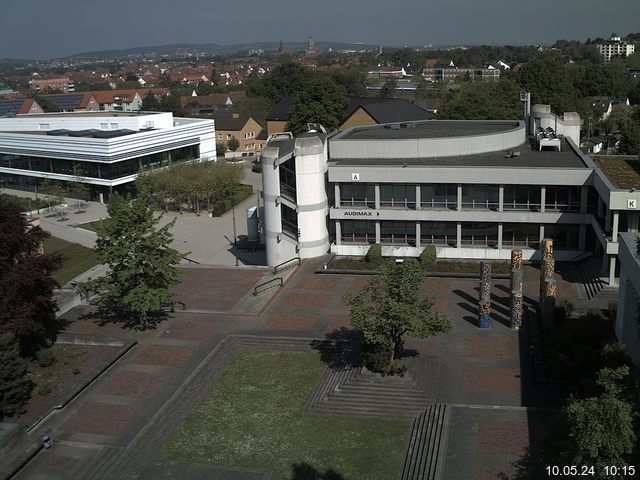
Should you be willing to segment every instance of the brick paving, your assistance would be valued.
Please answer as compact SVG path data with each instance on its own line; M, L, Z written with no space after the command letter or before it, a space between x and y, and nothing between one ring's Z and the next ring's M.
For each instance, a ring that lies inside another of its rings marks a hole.
M134 416L139 412L140 407L135 406L117 405L98 402L86 402L62 425L62 429L69 431L109 436L114 437L121 433Z
M123 396L137 398L146 398L152 396L165 386L171 377L166 374L121 370L107 380L97 392L101 394Z
M151 345L144 348L141 353L134 358L134 363L150 365L155 365L169 367L182 367L191 357L196 349L186 347L182 347L159 345Z
M231 360L236 351L224 338L233 332L278 337L269 348L282 349L291 341L289 337L298 337L301 345L308 345L306 338L322 339L349 329L348 309L341 301L343 294L362 288L369 278L363 276L314 274L325 259L307 260L281 289L270 292L273 297L261 313L243 316L237 309L240 301L263 275L264 270L192 268L176 291L179 300L187 302L190 309L203 309L224 312L236 307L234 315L176 312L151 331L133 332L116 323L101 325L94 320L78 319L88 310L80 308L70 312L67 331L137 339L140 344L68 407L43 426L64 442L80 439L92 448L83 448L64 474L51 474L50 478L151 478L150 470L145 477L144 466L152 463L159 448ZM493 478L500 472L507 472L527 447L537 442L549 413L537 414L535 408L541 405L537 392L529 383L528 334L526 328L514 333L505 325L508 312L508 280L495 280L492 290L493 310L496 321L489 331L479 331L476 326L478 280L469 279L432 278L425 281L425 291L436 298L436 308L452 318L454 329L440 336L427 339L406 339L405 349L428 361L430 371L439 372L427 380L432 402L449 405L452 413L445 459L444 479ZM525 280L525 303L537 300L537 270L527 268ZM26 479L31 473L48 476L46 451L25 470ZM216 473L221 478L237 478L221 467ZM562 289L570 294L572 286L564 282ZM156 464L156 471L162 471L162 465Z

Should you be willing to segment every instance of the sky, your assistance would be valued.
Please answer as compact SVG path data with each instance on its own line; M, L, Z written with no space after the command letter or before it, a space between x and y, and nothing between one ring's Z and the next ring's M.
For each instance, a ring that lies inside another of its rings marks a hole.
M396 0L381 2L374 0L230 0L0 0L0 58L50 59L83 52L180 43L212 43L224 45L257 41L306 41L311 35L316 42L329 41L358 42L391 46L507 44L551 44L558 39L584 40L588 38L607 37L613 32L623 35L640 31L640 0L488 0Z

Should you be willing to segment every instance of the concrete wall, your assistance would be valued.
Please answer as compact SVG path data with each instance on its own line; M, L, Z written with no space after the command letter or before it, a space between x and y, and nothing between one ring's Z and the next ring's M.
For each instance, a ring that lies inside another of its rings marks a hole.
M519 122L517 127L499 133L435 138L377 139L358 140L354 139L337 139L331 142L330 150L332 158L369 159L381 158L386 159L394 159L446 157L468 155L500 151L517 148L526 141L526 132L524 122ZM441 123L447 121L437 120Z
M624 233L620 235L621 240L620 244L619 255L621 270L617 314L615 328L616 335L619 341L625 345L627 352L635 363L640 363L640 328L638 324L638 310L640 299L640 264L635 255L636 248L635 244L637 235L633 233Z

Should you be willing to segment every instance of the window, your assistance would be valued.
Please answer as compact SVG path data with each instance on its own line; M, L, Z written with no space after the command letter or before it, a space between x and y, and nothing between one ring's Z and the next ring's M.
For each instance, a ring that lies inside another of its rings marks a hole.
M457 185L449 184L423 184L421 187L421 204L422 208L429 208L440 209L444 208L455 209L457 208Z
M375 186L371 184L352 183L354 184L340 184L340 206L366 207L375 208Z
M551 211L579 211L580 207L580 187L546 187L545 204L545 209Z
M100 123L99 125L101 130L107 130L108 128L108 124L106 123Z
M110 123L110 129L117 130L119 128L119 124L117 123Z
M410 245L415 246L416 242L416 226L415 222L399 221L380 221L381 239L382 244Z
M298 226L298 222L297 213L286 205L281 204L281 210L282 232L286 234L292 238L297 240L299 235Z
M344 220L341 224L341 239L342 243L361 244L372 244L376 242L375 229L375 222L371 221L364 221Z
M416 202L416 186L411 184L382 184L380 187L380 207L405 208L415 208Z
M227 134L227 140L231 140L233 137L233 135L229 134Z
M431 244L436 245L451 246L455 247L457 244L457 224L453 222L421 222L421 244Z
M519 210L540 211L540 193L541 191L539 186L524 186L508 185L504 187L504 195L503 206L505 210Z
M255 137L255 133L253 132L247 132L244 134L244 138L246 139L250 139Z
M503 238L502 242L504 247L520 247L537 249L539 245L539 238L540 230L538 224L516 223L505 223L503 226Z
M483 247L494 247L498 245L497 224L493 223L462 223L462 246Z
M50 124L46 123L41 123L43 124L39 124L39 129L42 130L49 130L50 128Z
M481 209L486 209L497 210L499 205L499 186L475 185L463 185L462 208Z
M547 224L544 231L545 237L553 239L554 244L554 248L568 250L578 250L579 236L579 225L561 224Z
M218 134L217 136L218 140L222 140L224 139L223 134Z

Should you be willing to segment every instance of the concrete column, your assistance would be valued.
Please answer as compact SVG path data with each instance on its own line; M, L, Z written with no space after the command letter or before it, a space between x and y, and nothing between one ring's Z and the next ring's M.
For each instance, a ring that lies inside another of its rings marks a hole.
M505 186L501 185L499 187L499 201L498 210L499 212L503 212L504 210L504 187Z
M579 226L579 245L578 247L580 251L584 251L586 248L586 239L587 225L583 224Z
M457 248L462 248L462 225L459 221L457 224L457 243L456 241Z
M416 210L421 210L421 188L420 184L417 184L415 189L416 201Z
M340 194L340 184L335 182L334 187L334 191L335 201L334 199L335 208L340 208L341 197Z
M587 213L588 201L588 187L584 186L581 187L580 196L580 212L581 214L585 214Z
M457 187L457 210L460 211L462 210L462 186L460 183Z
M541 202L540 208L540 212L545 212L546 196L546 186L542 185L544 186L541 186L540 197L540 204Z
M545 231L544 224L541 224L540 227L540 236L539 241L541 242L545 237Z
M500 251L503 247L502 248L503 232L503 225L504 224L500 223L498 225L498 248Z
M619 212L614 210L613 214L612 237L612 242L617 242L618 240L619 217Z
M612 255L610 256L609 275L609 286L615 286L616 284L615 272L616 268L616 256Z
M381 243L381 232L380 223L381 222L377 221L375 223L375 231L376 243Z
M421 225L419 221L416 223L415 231L416 229L416 246L418 249L421 245L420 246L421 229Z
M341 222L340 220L336 220L335 223L335 235L336 235L335 239L336 245L341 245Z
M375 189L375 209L380 209L380 186L379 184L375 184L374 191ZM379 239L378 242L376 243L379 243Z

